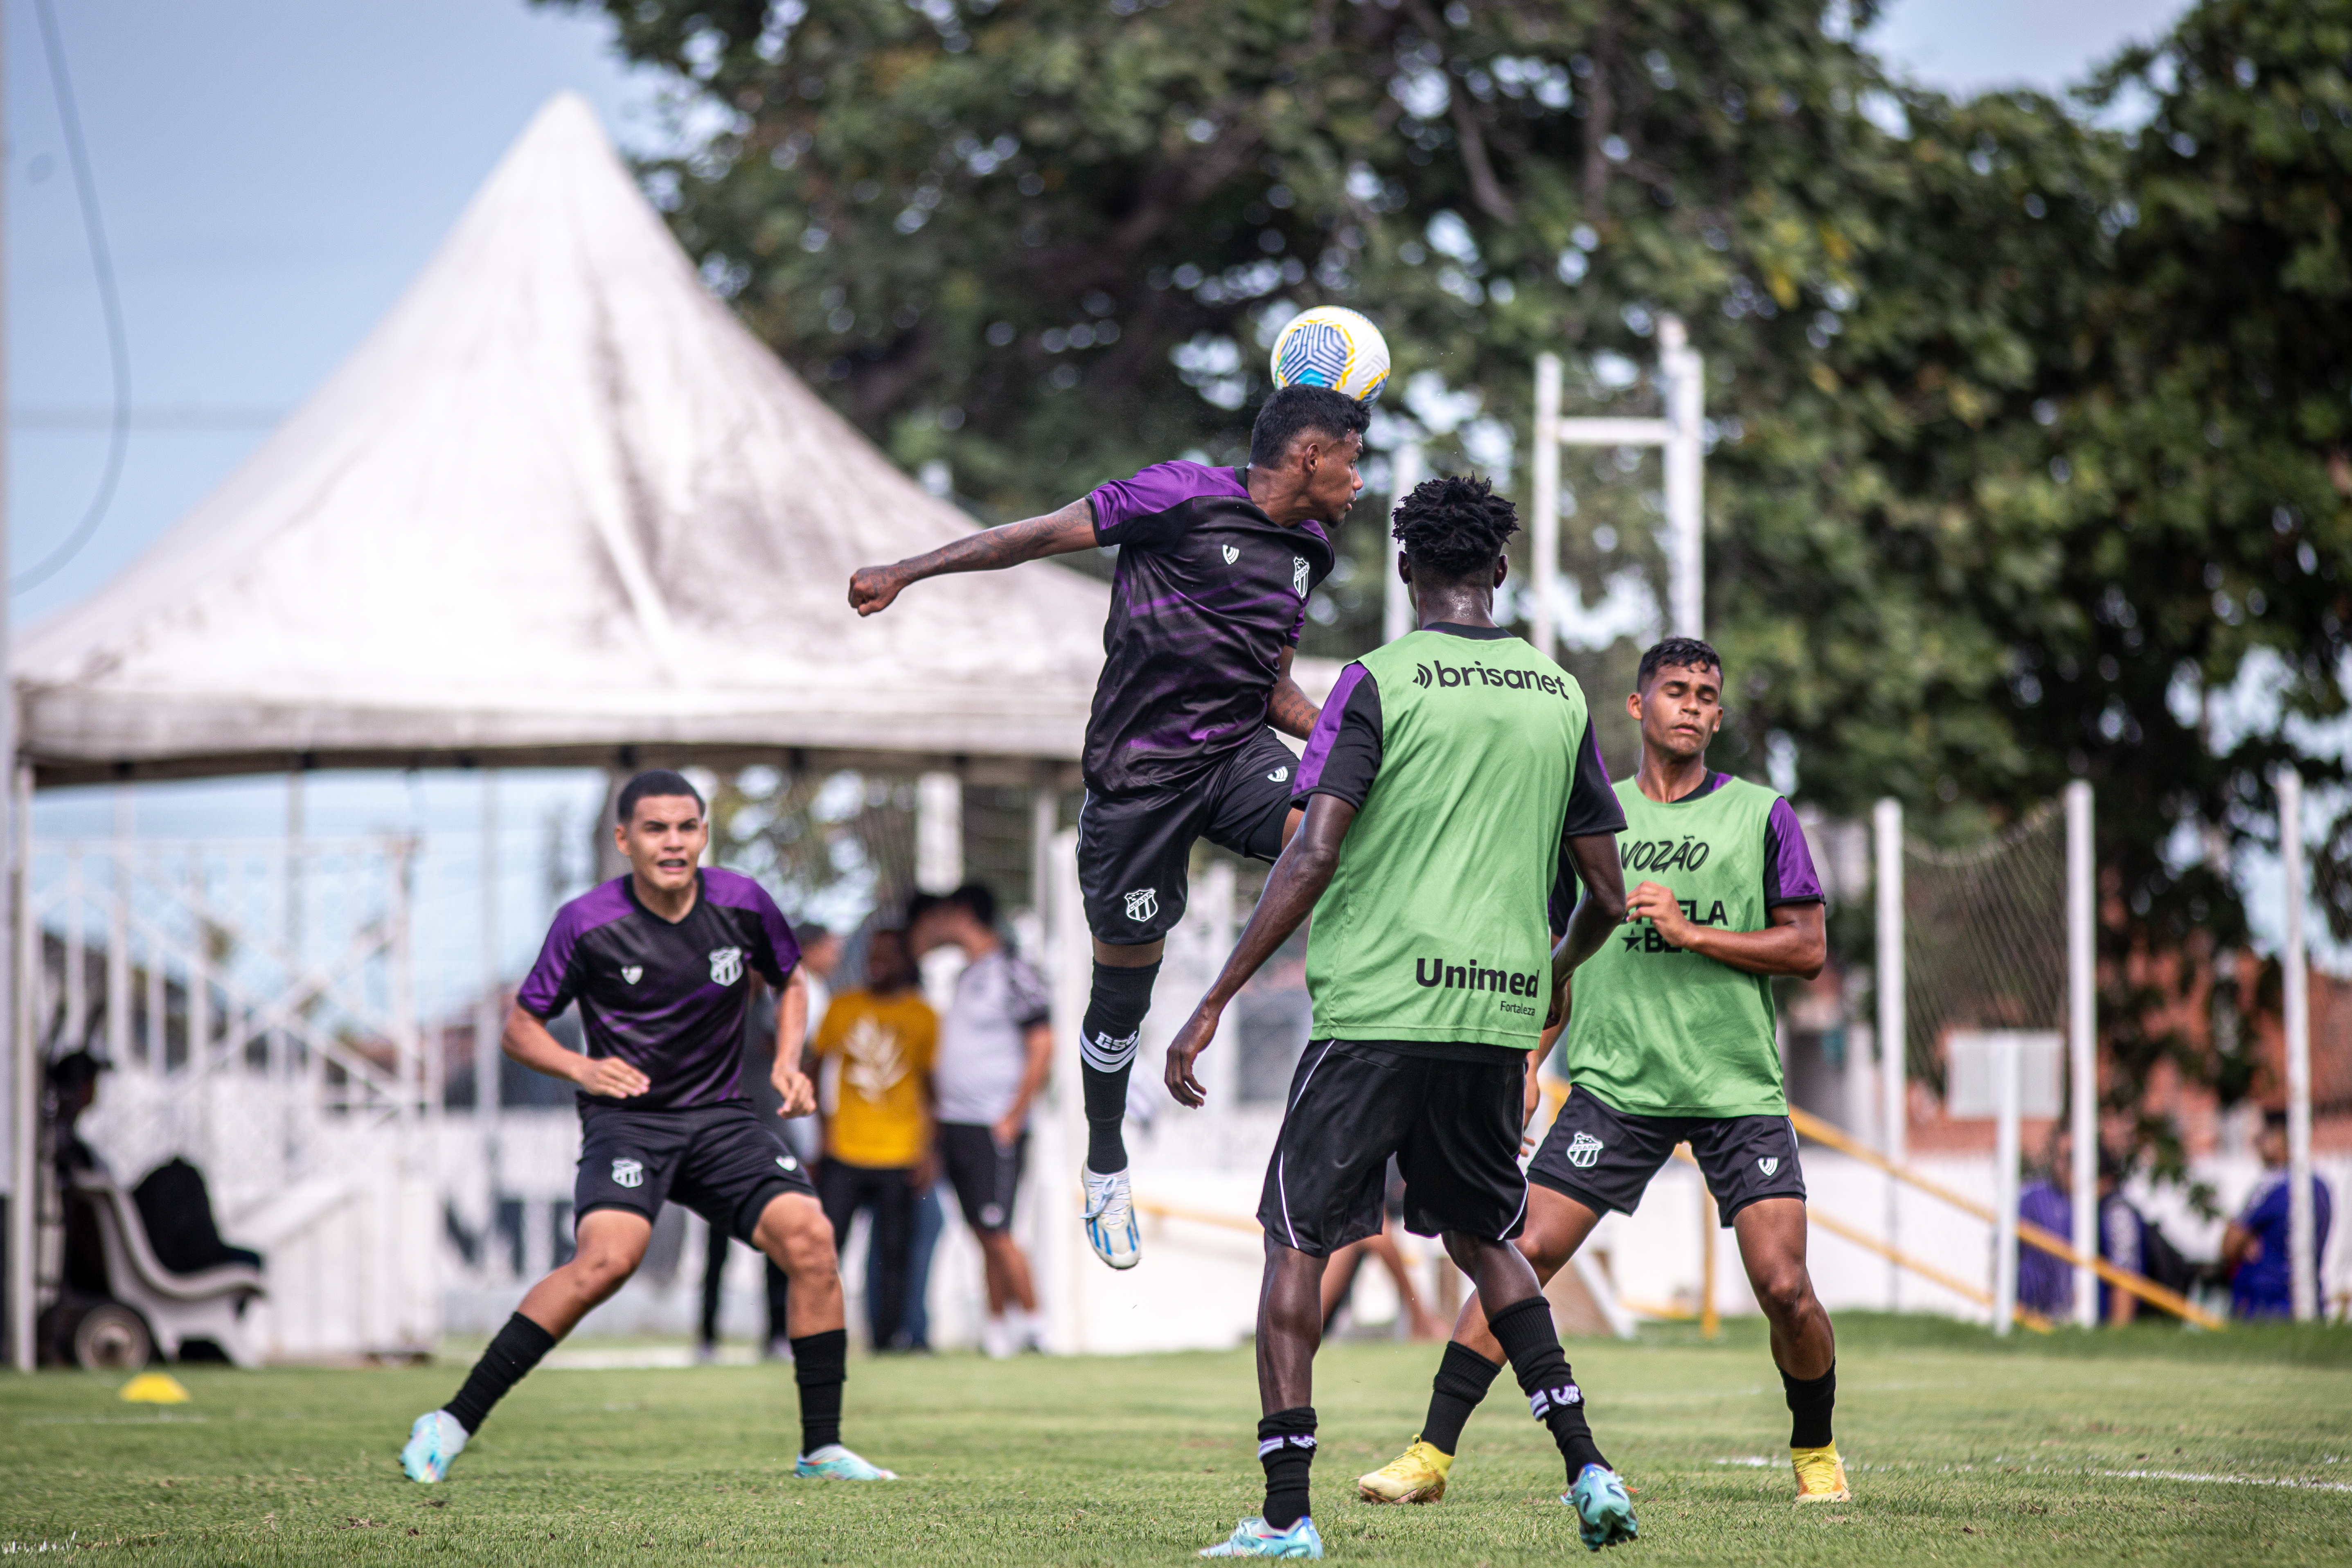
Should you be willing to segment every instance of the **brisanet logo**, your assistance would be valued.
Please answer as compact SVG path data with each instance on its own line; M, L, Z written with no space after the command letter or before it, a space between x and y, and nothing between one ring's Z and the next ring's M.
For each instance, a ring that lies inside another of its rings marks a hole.
M1564 677L1522 668L1498 669L1480 664L1450 667L1438 660L1416 665L1414 680L1417 687L1447 689L1475 687L1538 691L1569 700L1569 683Z

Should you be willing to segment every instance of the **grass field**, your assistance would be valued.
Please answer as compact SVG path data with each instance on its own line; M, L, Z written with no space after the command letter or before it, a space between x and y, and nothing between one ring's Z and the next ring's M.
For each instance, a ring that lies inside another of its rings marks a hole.
M460 1366L370 1371L180 1371L194 1400L173 1408L120 1403L121 1378L61 1373L0 1381L0 1555L57 1544L157 1563L340 1563L460 1559L478 1563L1179 1563L1256 1507L1254 1375L1246 1352L1127 1359L985 1362L964 1356L853 1363L847 1438L909 1479L887 1486L813 1485L788 1479L797 1428L788 1368L541 1372L510 1396L441 1487L406 1483L394 1459L410 1418L453 1391ZM1862 1318L1842 1323L1840 1436L1858 1493L1850 1506L1795 1510L1785 1464L1786 1410L1757 1329L1734 1323L1715 1345L1667 1330L1634 1344L1570 1343L1603 1446L1635 1486L1643 1538L1611 1560L1662 1563L2352 1563L2352 1332L2339 1330L2190 1335L2156 1330L2001 1346L1958 1326ZM1328 1349L1318 1367L1316 1515L1334 1560L1500 1565L1581 1558L1555 1455L1506 1378L1470 1427L1449 1498L1431 1509L1375 1509L1354 1501L1349 1481L1412 1435L1434 1360L1430 1347L1346 1342Z

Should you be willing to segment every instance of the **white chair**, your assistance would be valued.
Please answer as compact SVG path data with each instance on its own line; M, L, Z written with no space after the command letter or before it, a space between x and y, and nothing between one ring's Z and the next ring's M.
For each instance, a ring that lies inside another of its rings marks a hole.
M227 1263L184 1275L166 1269L153 1253L139 1210L131 1194L104 1176L85 1171L75 1173L74 1190L89 1201L99 1224L111 1298L141 1313L164 1356L177 1361L184 1341L201 1338L217 1344L234 1364L249 1369L259 1363L248 1344L245 1325L247 1302L267 1294L261 1269L241 1263Z

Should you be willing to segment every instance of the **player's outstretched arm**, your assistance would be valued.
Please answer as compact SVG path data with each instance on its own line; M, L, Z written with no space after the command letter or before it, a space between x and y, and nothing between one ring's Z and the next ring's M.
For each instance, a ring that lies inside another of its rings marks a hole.
M510 1009L500 1041L505 1054L525 1067L546 1075L574 1083L591 1094L625 1100L643 1093L651 1086L649 1079L634 1066L617 1058L592 1058L568 1049L553 1037L542 1020L518 1005Z
M1274 729L1304 740L1309 737L1320 714L1320 708L1309 699L1291 673L1296 647L1283 648L1276 677L1268 700L1268 721Z
M1817 901L1778 905L1769 910L1766 928L1744 932L1694 921L1669 887L1649 880L1637 887L1627 900L1628 919L1650 919L1665 942L1751 973L1812 980L1821 973L1826 959L1824 905Z
M940 574L1001 569L1032 560L1096 547L1094 516L1090 498L1082 497L1052 513L977 531L932 552L889 564L859 568L852 576L847 600L861 616L873 615L887 607L906 586Z
M1302 823L1271 871L1265 889L1221 973L1168 1049L1164 1079L1172 1096L1184 1106L1200 1107L1206 1092L1192 1073L1192 1063L1213 1037L1223 1007L1305 920L1334 876L1341 845L1358 809L1351 804L1326 793L1312 796Z

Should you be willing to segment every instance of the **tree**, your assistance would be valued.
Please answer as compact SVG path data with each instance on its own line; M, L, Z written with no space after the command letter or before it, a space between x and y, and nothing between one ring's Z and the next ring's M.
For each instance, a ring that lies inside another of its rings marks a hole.
M677 73L718 126L691 156L649 166L646 180L711 282L789 360L909 466L939 461L978 516L1024 515L1173 452L1238 459L1269 333L1297 306L1345 302L1381 323L1399 366L1378 437L1433 431L1438 460L1511 474L1523 449L1534 353L1565 350L1577 404L1633 410L1654 396L1640 369L1660 315L1681 313L1708 361L1708 625L1729 666L1735 710L1719 757L1742 772L1793 758L1807 798L1839 815L1895 795L1928 833L1960 837L2012 819L2077 776L2097 784L2111 975L2133 952L2207 955L2167 971L2183 986L2247 939L2232 855L2273 839L2267 770L2287 760L2330 782L2342 769L2300 722L2343 711L2352 496L2343 218L2352 153L2352 0L2206 0L2160 45L2126 54L2072 102L2012 92L1960 101L1891 81L1852 39L1874 6L1588 0L791 0L782 5L606 0L624 50ZM1575 465L1563 556L1581 595L1630 571L1656 582L1654 472L1630 453ZM1308 650L1352 654L1373 639L1388 549L1370 518L1350 523ZM2185 1033L2142 1026L2161 998L2117 984L2108 1039L2131 1082L2166 1056L2229 1095L2247 1088L2246 1062ZM1570 656L1594 690L1623 689L1634 640ZM2153 117L2139 132L2103 128L2095 114L2138 97ZM2230 690L2256 697L2252 721L2225 722ZM2329 853L2352 861L2352 819Z

